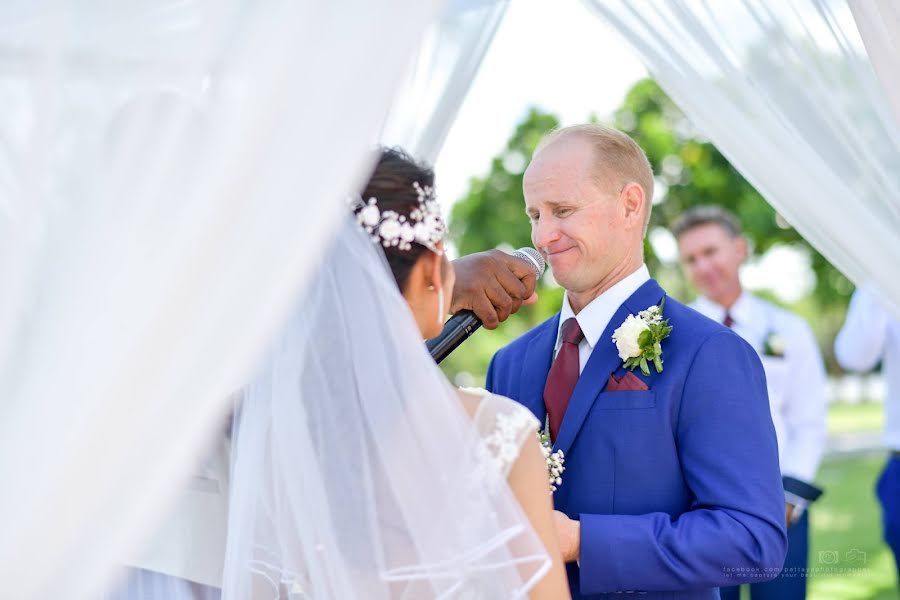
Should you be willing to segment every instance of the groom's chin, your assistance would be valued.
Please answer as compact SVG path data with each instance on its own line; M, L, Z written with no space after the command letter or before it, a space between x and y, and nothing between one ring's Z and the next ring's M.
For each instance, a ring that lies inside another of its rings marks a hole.
M570 290L573 286L577 286L578 279L574 262L564 257L554 259L552 254L548 261L554 280L561 286Z
M584 274L579 274L570 264L556 268L551 267L553 277L555 282L560 286L567 290L573 291L577 291L584 288Z

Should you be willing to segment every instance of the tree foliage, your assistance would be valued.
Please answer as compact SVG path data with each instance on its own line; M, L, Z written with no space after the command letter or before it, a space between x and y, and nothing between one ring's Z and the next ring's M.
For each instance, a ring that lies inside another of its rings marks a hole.
M461 255L469 254L504 244L514 247L531 246L529 221L525 218L522 185L524 171L540 139L549 131L559 126L558 118L533 108L516 129L503 152L492 160L489 172L486 177L472 178L467 195L453 207L450 225L451 236Z

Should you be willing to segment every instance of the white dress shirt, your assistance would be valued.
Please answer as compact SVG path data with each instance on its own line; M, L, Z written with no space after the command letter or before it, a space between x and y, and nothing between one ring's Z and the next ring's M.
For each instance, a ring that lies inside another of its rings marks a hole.
M586 305L576 316L568 300L568 294L564 295L558 328L557 339L554 354L558 353L562 343L562 336L561 331L562 325L567 319L575 317L584 335L584 339L579 343L579 373L582 372L593 350L614 314L622 304L627 299L650 278L649 271L644 263L640 268L617 283Z
M868 371L875 367L879 360L883 360L882 369L886 381L887 393L884 409L885 413L885 423L884 440L888 448L900 451L900 322L889 314L870 293L858 289L851 299L846 320L835 341L835 352L837 360L844 369L856 371Z
M208 455L181 492L178 500L158 527L149 544L124 560L124 564L138 569L130 572L120 588L110 597L119 600L141 600L145 598L194 599L219 597L222 584L227 533L231 454L231 438L223 432L216 440ZM208 587L199 587L192 582Z
M822 358L812 330L802 318L745 291L727 313L733 318L732 329L752 346L760 356L766 374L771 414L777 437L782 474L807 482L813 481L824 451L826 435L826 399L827 381ZM708 317L722 324L727 309L702 296L690 306ZM767 339L771 340L774 333L783 347L783 357L765 356L764 351Z

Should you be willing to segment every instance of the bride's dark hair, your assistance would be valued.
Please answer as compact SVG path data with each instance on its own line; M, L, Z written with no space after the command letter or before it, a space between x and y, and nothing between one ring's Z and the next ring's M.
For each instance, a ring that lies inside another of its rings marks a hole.
M434 172L430 167L415 160L400 148L381 148L376 166L361 194L363 202L375 197L380 212L391 210L408 217L419 205L419 197L413 184L417 183L423 187L434 187ZM409 250L401 250L396 247L382 247L395 279L401 291L405 290L412 268L427 248L417 243L413 243Z

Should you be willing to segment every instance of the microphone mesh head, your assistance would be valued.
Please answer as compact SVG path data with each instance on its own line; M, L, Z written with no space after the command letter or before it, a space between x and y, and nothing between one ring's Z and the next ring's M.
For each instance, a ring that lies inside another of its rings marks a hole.
M538 279L542 276L545 269L545 261L542 255L538 251L533 248L528 247L524 247L513 252L513 256L520 258L532 264L535 274Z

